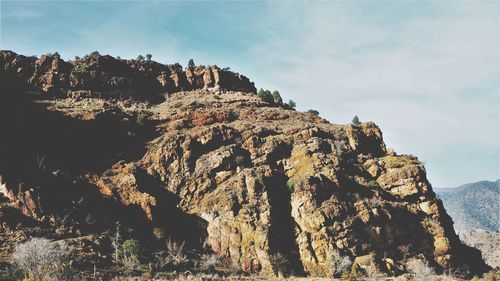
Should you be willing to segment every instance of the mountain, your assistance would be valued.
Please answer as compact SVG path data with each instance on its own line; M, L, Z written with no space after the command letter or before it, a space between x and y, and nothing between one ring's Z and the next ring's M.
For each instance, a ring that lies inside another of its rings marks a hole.
M158 260L157 253L173 240L185 246L189 257L195 259L209 253L226 262L225 268L238 268L245 272L271 275L283 272L316 276L333 276L338 252L354 260L353 268L365 268L366 262L389 274L402 274L409 259L424 259L440 270L468 267L473 273L487 271L479 251L463 244L454 231L451 219L431 188L422 163L414 156L397 154L384 143L381 130L372 122L342 125L332 124L313 113L301 113L280 102L256 95L254 84L242 75L213 66L181 67L177 64L166 65L146 60L122 60L94 53L79 60L66 62L57 56L27 57L3 50L0 54L0 129L0 192L5 198L0 207L1 255L8 259L16 245L31 236L42 236L64 241L73 246L74 265L82 272L97 268L112 271L114 263L113 247L121 239L138 239L145 250L140 257L144 268L149 264L148 270L195 270L196 260L183 267Z
M491 231L477 230L469 232L460 234L460 238L463 242L472 247L479 249L482 253L483 258L487 264L494 268L500 268L500 232L496 231L495 232Z
M440 189L436 191L438 196L443 202L445 208L450 216L453 218L455 231L459 233L467 233L473 230L481 229L495 232L500 230L500 179L494 182L483 181L467 184L454 188L450 188L446 190Z

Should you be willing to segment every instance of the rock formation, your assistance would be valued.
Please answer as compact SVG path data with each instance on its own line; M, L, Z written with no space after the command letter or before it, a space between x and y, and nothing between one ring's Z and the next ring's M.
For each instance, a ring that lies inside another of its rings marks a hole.
M49 97L99 97L132 98L153 101L157 101L170 94L184 90L204 89L217 87L221 90L252 92L256 91L253 83L247 77L213 66L203 66L187 67L184 71L180 64L164 65L154 61L140 60L127 60L117 59L108 55L102 56L96 52L74 61L66 62L56 55L43 55L39 58L22 56L10 51L1 51L0 56L0 63L3 72L15 75L30 91L39 93Z
M182 69L175 65L164 65L151 61L125 61L106 56L92 56L70 63L55 57L30 58L6 51L0 53L1 94L0 101L0 191L24 216L56 226L59 218L74 222L70 231L96 233L113 227L116 220L139 226L145 237L158 227L177 240L185 240L194 249L206 240L212 252L228 258L247 272L270 274L276 271L271 261L273 255L284 254L295 274L332 276L332 253L336 250L353 258L370 257L390 272L404 271L403 260L412 257L423 257L442 270L466 266L474 273L487 269L478 251L462 244L453 230L452 221L433 192L422 163L414 156L398 155L383 142L381 130L372 122L355 125L335 125L313 114L303 113L275 104L264 102L254 95L255 89L246 77L213 66ZM90 215L97 221L90 228L82 222ZM157 99L168 93L163 103ZM9 227L4 215L4 229Z

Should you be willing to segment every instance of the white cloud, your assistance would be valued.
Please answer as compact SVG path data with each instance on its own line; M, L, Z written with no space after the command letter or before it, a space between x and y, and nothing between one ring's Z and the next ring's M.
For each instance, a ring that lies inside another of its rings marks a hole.
M1 13L3 15L1 15L3 19L12 19L21 20L26 19L37 18L42 17L43 13L34 9L29 8L25 7L17 7L13 9L8 9L8 10ZM6 8L2 8L3 11Z
M353 115L357 114L363 119L373 120L381 126L385 134L386 142L400 152L417 154L431 161L441 156L440 150L450 146L459 147L465 151L478 151L477 147L482 147L485 154L499 154L499 49L499 6L497 2L470 2L458 3L444 2L432 8L429 15L423 14L387 22L391 17L391 5L387 5L387 14L377 16L357 5L351 6L345 3L313 2L298 9L295 5L281 3L271 4L270 18L275 20L258 26L268 39L252 48L253 57L259 58L259 68L266 70L255 78L262 86L279 88L284 95L296 100L301 109L316 108L325 117L333 122L349 122ZM450 185L459 184L469 176L462 165L468 161L475 161L480 165L484 165L484 177L498 177L499 165L498 160L480 163L481 155L474 159L464 153L462 161L444 162L457 172L457 178L431 173L431 180L437 185Z

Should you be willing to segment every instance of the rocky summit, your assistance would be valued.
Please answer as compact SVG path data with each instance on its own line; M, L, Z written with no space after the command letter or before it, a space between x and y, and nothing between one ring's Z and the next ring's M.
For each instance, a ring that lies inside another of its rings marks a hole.
M433 191L422 163L415 156L398 154L384 144L381 130L372 122L342 125L332 124L315 114L299 112L279 102L265 101L257 96L254 84L245 76L213 66L182 67L178 64L165 65L149 60L123 60L94 53L78 60L66 62L57 56L28 57L4 50L0 54L0 193L3 197L0 210L1 254L7 261L16 244L34 233L75 244L75 263L84 268L90 264L105 266L112 264L111 238L118 224L127 237L133 237L145 244L144 260L153 260L152 254L166 239L183 242L192 253L209 252L248 273L272 275L283 269L276 257L283 259L287 271L297 275L318 276L334 276L334 253L339 252L355 261L352 267L365 268L369 263L385 274L396 275L405 273L407 260L422 259L439 270L466 268L473 273L488 270L478 250L462 244L453 229L453 223Z

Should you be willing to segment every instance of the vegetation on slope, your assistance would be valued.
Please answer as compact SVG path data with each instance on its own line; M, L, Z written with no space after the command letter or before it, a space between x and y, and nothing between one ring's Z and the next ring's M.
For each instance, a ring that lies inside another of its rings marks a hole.
M500 207L498 202L500 202L500 179L494 182L482 181L461 186L447 192L443 192L443 189L438 189L438 196L442 201L449 215L453 218L455 231L459 233L467 233L473 230L479 229L491 231L498 231L500 228Z

